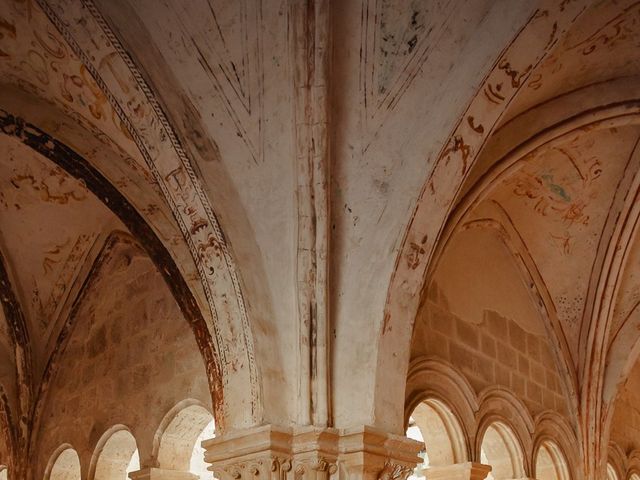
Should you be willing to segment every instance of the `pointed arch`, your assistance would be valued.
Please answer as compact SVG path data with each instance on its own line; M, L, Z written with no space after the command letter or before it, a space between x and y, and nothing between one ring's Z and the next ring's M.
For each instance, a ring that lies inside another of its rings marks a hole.
M84 158L65 144L28 122L0 108L0 134L13 137L57 165L74 178L80 181L118 217L142 246L161 274L185 318L191 326L204 360L214 405L222 406L223 397L221 368L219 359L203 315L193 294L172 257L151 227L121 192ZM55 353L48 363L33 410L36 414L31 417L32 427L38 422L38 402L41 402L58 359ZM67 319L68 326L58 335L64 340L71 326ZM73 319L73 312L69 312L69 319ZM31 448L36 437L32 436Z
M259 423L262 416L262 388L258 374L253 335L237 266L213 208L193 165L153 92L122 45L92 1L67 3L56 0L37 0L38 4L74 52L105 96L122 124L140 151L189 248L207 303L207 312L201 312L217 358L216 367L222 383L211 383L214 390L214 407L221 429L247 427ZM239 386L225 389L228 396L223 395L221 384ZM116 78L114 71L121 72Z
M476 228L488 228L496 232L510 253L520 273L525 285L529 286L529 290L541 319L549 340L557 370L562 373L561 377L568 404L573 407L573 412L577 412L579 399L578 394L578 379L573 366L573 361L568 344L561 325L551 296L536 264L519 233L502 207L495 205L493 218L481 218L469 221L457 227L460 231Z
M615 293L623 258L627 253L629 243L638 214L638 173L625 175L622 186L616 192L615 205L622 204L620 215L610 215L604 229L611 232L611 241L600 243L594 265L599 274L594 275L589 286L586 305L594 304L589 321L584 322L580 335L587 344L587 348L581 350L580 358L572 359L552 314L550 325L557 335L555 354L560 360L559 364L570 380L566 384L576 412L577 401L586 413L581 416L582 425L583 445L595 449L592 453L585 452L584 459L602 458L605 449L600 446L601 432L599 427L608 423L601 418L604 387L604 379L611 383L611 376L603 371L606 365L606 343ZM636 86L625 93L618 92L615 102L580 111L567 118L562 118L516 145L501 146L504 156L477 179L456 206L442 232L440 241L434 252L429 272L433 270L447 241L465 220L467 214L487 198L494 187L522 166L526 156L536 151L545 151L560 143L573 133L585 135L596 130L640 124L640 101ZM638 165L637 151L629 161L629 165ZM627 356L630 347L617 350ZM578 399L578 384L585 384ZM578 367L577 375L571 366L575 363ZM573 95L581 98L584 92L577 92ZM556 101L561 102L576 100L564 98ZM552 302L547 302L549 308L553 313ZM530 268L529 272L534 274L535 281L535 268ZM628 81L621 84L629 87ZM620 362L609 362L618 366ZM617 86L621 82L611 82Z
M388 290L383 319L378 338L378 357L375 382L374 417L384 417L383 410L402 401L398 396L403 390L401 383L406 379L398 379L399 384L389 389L388 379L394 372L406 370L409 360L405 347L409 342L412 328L407 328L407 323L412 326L417 314L422 290L433 255L450 211L463 182L498 122L525 81L513 82L505 71L505 65L525 79L530 71L543 60L557 41L586 6L586 2L576 2L561 8L557 2L550 2L542 15L539 10L522 29L514 40L504 51L480 87L477 94L442 149L421 192L398 254ZM498 84L504 87L498 100L489 96L493 86ZM399 424L392 427L398 430Z

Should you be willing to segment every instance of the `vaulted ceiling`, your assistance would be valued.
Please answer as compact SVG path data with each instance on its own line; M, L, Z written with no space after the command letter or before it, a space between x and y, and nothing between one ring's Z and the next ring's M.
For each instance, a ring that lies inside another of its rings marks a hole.
M205 357L221 428L265 423L370 424L399 431L406 369L413 325L425 286L440 272L484 268L469 248L469 264L444 265L447 249L460 248L473 225L499 225L510 235L509 253L529 271L523 282L534 306L520 309L527 319L542 309L575 404L592 405L584 395L610 402L633 365L626 352L638 349L640 258L636 240L640 74L640 4L632 1L446 1L372 0L308 3L292 1L0 0L0 246L5 272L0 343L0 377L13 411L25 410L58 343L74 301L102 245L114 230L133 235L163 274ZM359 413L350 408L357 392L364 392ZM479 289L473 298L490 303L494 300ZM451 272L450 291L464 287ZM603 377L601 386L588 386L594 375ZM28 392L19 392L25 376L30 378ZM472 312L474 302L457 306Z
M472 227L498 230L516 265L522 267L521 281L546 324L547 331L562 370L566 371L565 388L580 408L582 418L573 419L587 434L590 422L602 420L606 426L613 414L616 395L622 395L622 403L629 402L635 383L623 386L637 358L638 281L637 276L637 217L640 131L638 125L640 59L635 53L640 45L640 6L635 2L596 2L577 18L565 36L557 41L545 59L527 74L526 83L507 108L463 184L439 250L442 257ZM611 440L619 438L628 447L629 432L621 430L619 419ZM483 91L488 99L500 100L501 92L496 88ZM484 296L494 310L506 312L504 304ZM497 296L510 297L506 289L496 284ZM605 412L602 417L592 412L601 408ZM584 456L598 456L587 448ZM519 318L530 317L524 309ZM517 296L506 303L513 306Z

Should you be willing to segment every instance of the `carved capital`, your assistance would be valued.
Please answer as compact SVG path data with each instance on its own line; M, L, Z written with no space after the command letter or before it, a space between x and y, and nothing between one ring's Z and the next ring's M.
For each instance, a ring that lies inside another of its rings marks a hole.
M423 444L403 436L395 435L367 426L346 430L342 434L340 440L340 461L349 480L405 480L417 463L421 461L418 454Z
M391 460L387 460L384 465L378 476L378 480L406 480L406 479L412 471L412 467L408 466L404 464L398 464Z
M231 464L222 462L214 464L208 469L213 471L215 477L221 480L284 480L287 474L291 469L291 462L289 458L271 454L266 455L262 454L255 458L249 458L243 461L239 461Z
M214 476L220 480L285 480L291 469L290 434L290 429L269 426L261 426L208 440L202 443L205 450L205 461L210 464L209 470L214 471Z
M405 480L420 459L417 454L423 445L403 436L390 435L385 432L367 427L343 431L325 428L307 427L292 429L270 426L264 426L228 435L203 442L206 451L204 460L213 465L209 468L221 480Z

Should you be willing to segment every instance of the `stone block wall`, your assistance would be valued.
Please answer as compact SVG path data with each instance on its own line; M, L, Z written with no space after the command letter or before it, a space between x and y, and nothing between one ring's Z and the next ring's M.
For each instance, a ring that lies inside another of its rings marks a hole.
M546 338L526 331L516 322L490 310L485 309L482 324L473 324L454 315L444 306L431 300L427 300L416 323L412 348L412 356L425 355L435 356L447 361L463 372L477 393L490 386L497 385L507 387L523 401L534 415L539 412L548 409L563 413L567 411L565 399L559 376Z
M85 475L96 444L105 432L115 424L128 426L140 445L151 446L155 432L166 413L179 402L187 398L197 399L210 409L211 400L203 361L193 334L162 278L146 255L135 246L117 246L103 265L82 300L77 314L76 325L48 393L39 431L38 462L35 478L41 478L51 453L62 443L70 443L78 452Z

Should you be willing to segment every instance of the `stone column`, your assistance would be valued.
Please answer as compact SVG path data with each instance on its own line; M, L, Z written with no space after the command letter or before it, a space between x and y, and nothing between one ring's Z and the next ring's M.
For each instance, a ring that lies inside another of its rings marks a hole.
M198 476L192 473L188 472L173 470L156 468L150 467L152 468L144 468L140 470L129 473L129 478L132 480L198 480Z
M290 428L277 427L269 425L232 433L203 442L206 462L210 463L215 477L220 480L405 480L420 459L417 454L422 447L422 443L368 427L363 427L342 431L312 427Z
M435 466L426 468L422 472L425 476L427 480L484 480L491 470L491 466L473 462L467 462L463 463L455 464L444 466Z

